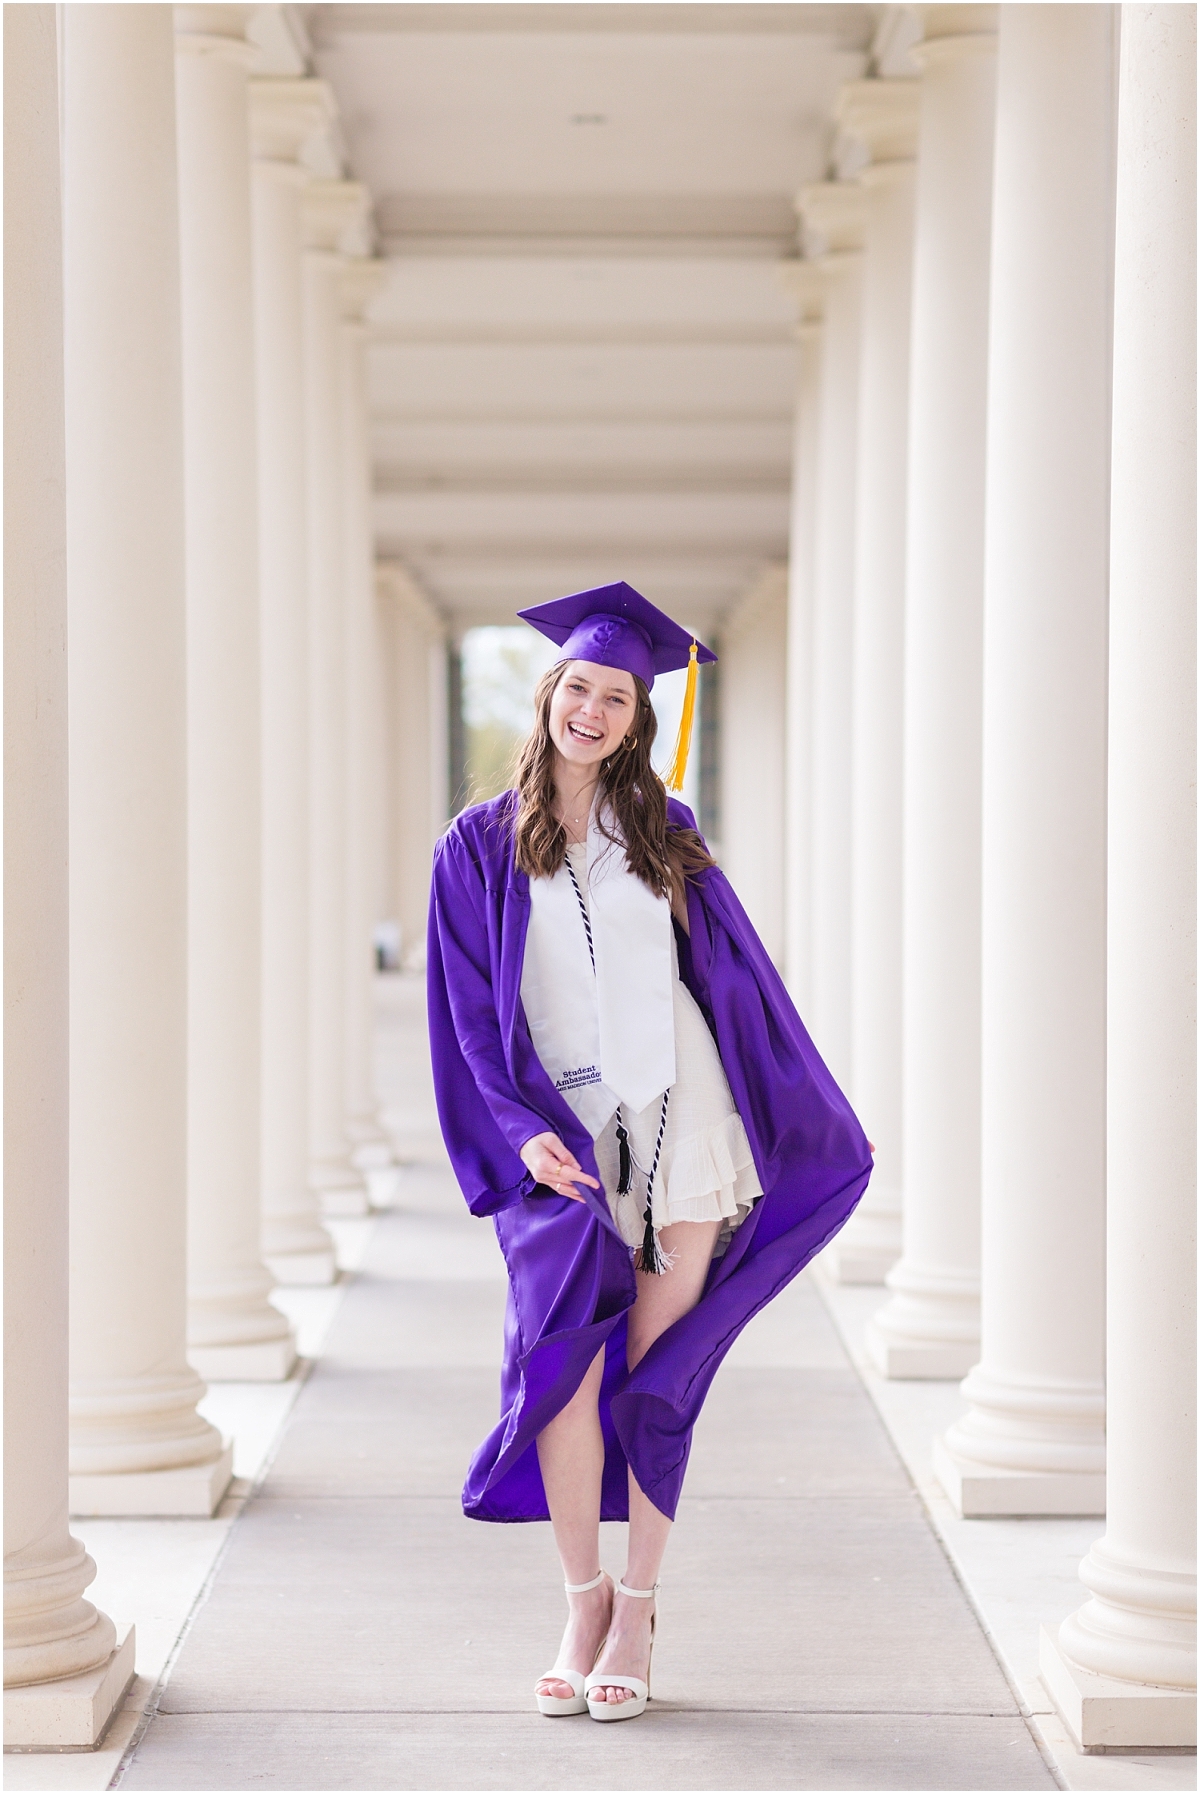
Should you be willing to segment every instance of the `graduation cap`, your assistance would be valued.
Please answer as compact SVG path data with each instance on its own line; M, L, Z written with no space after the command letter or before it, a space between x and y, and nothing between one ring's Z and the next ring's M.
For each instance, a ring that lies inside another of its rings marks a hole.
M561 660L578 660L625 670L652 687L656 674L687 668L688 674L678 739L672 763L663 779L669 790L679 791L682 787L694 717L698 662L715 662L716 655L623 580L519 611L518 615L562 648Z

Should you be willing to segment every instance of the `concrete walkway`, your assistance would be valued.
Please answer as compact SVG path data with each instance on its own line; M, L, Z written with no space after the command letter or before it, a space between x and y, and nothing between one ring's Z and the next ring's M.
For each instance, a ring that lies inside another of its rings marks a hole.
M396 981L384 1053L395 1131L427 1160L405 1170L336 1318L323 1355L296 1403L271 1470L235 1527L209 1596L184 1641L155 1717L119 1785L138 1789L850 1789L1028 1789L1055 1785L891 1443L807 1275L752 1324L719 1375L699 1426L684 1500L665 1567L652 1705L642 1720L602 1728L583 1717L551 1722L532 1711L531 1685L553 1660L565 1606L548 1526L486 1526L463 1519L457 1494L470 1452L494 1421L505 1273L488 1223L471 1221L430 1137L428 1088L412 986ZM622 1526L605 1527L604 1563L623 1568Z

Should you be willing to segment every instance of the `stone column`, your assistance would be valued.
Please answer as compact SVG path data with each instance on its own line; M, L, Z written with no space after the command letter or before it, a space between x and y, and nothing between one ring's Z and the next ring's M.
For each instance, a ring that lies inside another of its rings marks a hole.
M812 754L814 686L813 647L816 498L819 430L821 335L821 280L816 268L804 260L783 264L783 276L796 304L797 376L793 436L792 487L789 534L786 646L784 822L784 909L783 960L786 982L801 1014L811 1016L813 942L812 931Z
M392 1163L392 1147L378 1119L378 1101L374 1089L374 934L382 876L381 812L382 743L380 722L370 435L366 387L364 310L383 278L383 264L363 257L346 262L341 285L343 316L341 331L343 396L344 546L346 619L347 833L346 874L346 1127L354 1162L367 1175Z
M722 861L773 964L782 966L784 955L784 885L786 704L788 569L783 563L768 563L722 618L719 642L721 673L718 695L721 738L720 797Z
M308 177L298 159L305 142L332 118L332 99L324 83L312 79L251 81L252 203L256 336L262 693L262 1247L267 1266L280 1284L329 1284L336 1274L333 1246L308 1183L309 1017L308 623L301 204Z
M314 182L305 195L304 324L306 487L309 565L310 739L310 1030L309 1181L326 1214L365 1214L368 1206L365 1179L352 1161L352 1147L346 1131L347 835L348 760L346 695L348 598L346 584L345 456L341 327L341 282L347 249L356 250L368 203L365 189L353 182Z
M1100 1513L1104 1502L1104 1285L1106 704L1114 16L1107 5L1006 7L1000 29L991 289L985 563L982 939L982 1359L963 1385L971 1410L936 1447L937 1474L963 1514Z
M134 1641L129 1627L119 1646L113 1622L83 1597L96 1567L68 1528L68 781L61 222L56 8L27 4L4 13L4 226L5 605L4 609L5 1171L5 1741L8 1749L90 1748L98 1744L133 1675Z
M865 198L865 247L856 519L851 779L851 1098L876 1149L874 1174L863 1201L823 1262L841 1282L880 1283L901 1249L902 1084L901 893L903 781L903 672L908 412L914 179L919 83L905 80L873 80L848 84L839 103L842 128L865 146L870 160L857 176Z
M851 1066L850 935L853 613L864 192L855 182L826 182L806 188L796 197L809 254L814 257L822 284L822 330L815 502L812 637L812 975L810 1027L820 1051L839 1082L849 1089Z
M183 341L188 683L189 1075L188 1186L189 1358L205 1378L284 1379L296 1359L290 1322L267 1300L272 1281L260 1257L261 1110L261 821L257 493L247 71L255 52L242 33L249 7L176 7L177 93Z
M1195 12L1190 7L1124 6L1121 20L1115 276L1108 792L1108 1528L1080 1567L1091 1600L1041 1643L1041 1677L1083 1748L1195 1746L1195 1137L1196 363L1196 266Z
M447 724L447 623L400 563L381 563L377 576L377 605L384 650L384 763L388 771L385 798L390 814L389 836L393 858L388 884L394 893L394 914L400 925L402 958L408 970L423 967L430 870L435 840L447 824L449 800L449 732Z
M908 564L905 626L903 1071L903 1255L885 1279L893 1295L867 1331L871 1352L885 1376L962 1377L979 1357L980 1097L980 897L984 513L989 270L995 82L995 7L926 11L931 34L945 24L953 35L929 35L914 53L924 68L917 182L909 455Z
M231 1452L195 1408L205 1389L186 1359L187 1015L187 784L182 382L172 9L150 6L70 6L64 14L65 361L69 602L71 1103L71 1496L74 1512L97 1514L211 1514L230 1480Z

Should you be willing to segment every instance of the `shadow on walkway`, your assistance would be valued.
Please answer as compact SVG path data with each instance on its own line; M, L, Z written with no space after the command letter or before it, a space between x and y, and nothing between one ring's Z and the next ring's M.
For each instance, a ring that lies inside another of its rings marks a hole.
M402 1141L420 1141L427 1162L407 1166L290 1421L271 1470L238 1524L212 1591L185 1641L159 1710L121 1784L132 1789L1029 1789L1055 1786L1007 1685L808 1277L803 1277L748 1329L720 1373L698 1427L686 1491L665 1566L653 1701L644 1719L617 1726L541 1718L532 1708L532 1684L553 1659L566 1605L548 1526L485 1526L462 1518L458 1492L470 1452L494 1422L505 1280L490 1225L470 1220L431 1135L418 987L398 979L385 990L381 1059L390 1120ZM623 1526L605 1527L604 1563L623 1568Z

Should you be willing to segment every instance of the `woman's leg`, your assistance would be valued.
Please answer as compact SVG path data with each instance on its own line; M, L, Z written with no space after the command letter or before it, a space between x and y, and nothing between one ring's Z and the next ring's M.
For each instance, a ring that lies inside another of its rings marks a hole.
M670 1270L660 1275L637 1273L637 1299L629 1315L627 1353L628 1368L633 1369L660 1335L697 1304L705 1284L720 1224L716 1221L703 1223L681 1222L662 1229L658 1237L663 1250L674 1255ZM655 1585L672 1524L640 1490L631 1471L629 1477L629 1538L627 1566L623 1579L628 1587L646 1589ZM598 1668L646 1679L650 1648L650 1625L655 1602L617 1594L608 1637ZM611 1703L632 1698L632 1691L613 1684L602 1691ZM600 1689L593 1689L591 1699L600 1699Z
M554 1533L567 1584L580 1584L591 1580L598 1571L598 1534L604 1449L597 1407L605 1357L603 1349L596 1356L573 1399L538 1435L537 1450ZM570 1613L557 1664L584 1674L590 1673L610 1618L611 1591L607 1582L586 1593L568 1596ZM538 1683L537 1692L567 1699L573 1692L569 1685L547 1676Z

